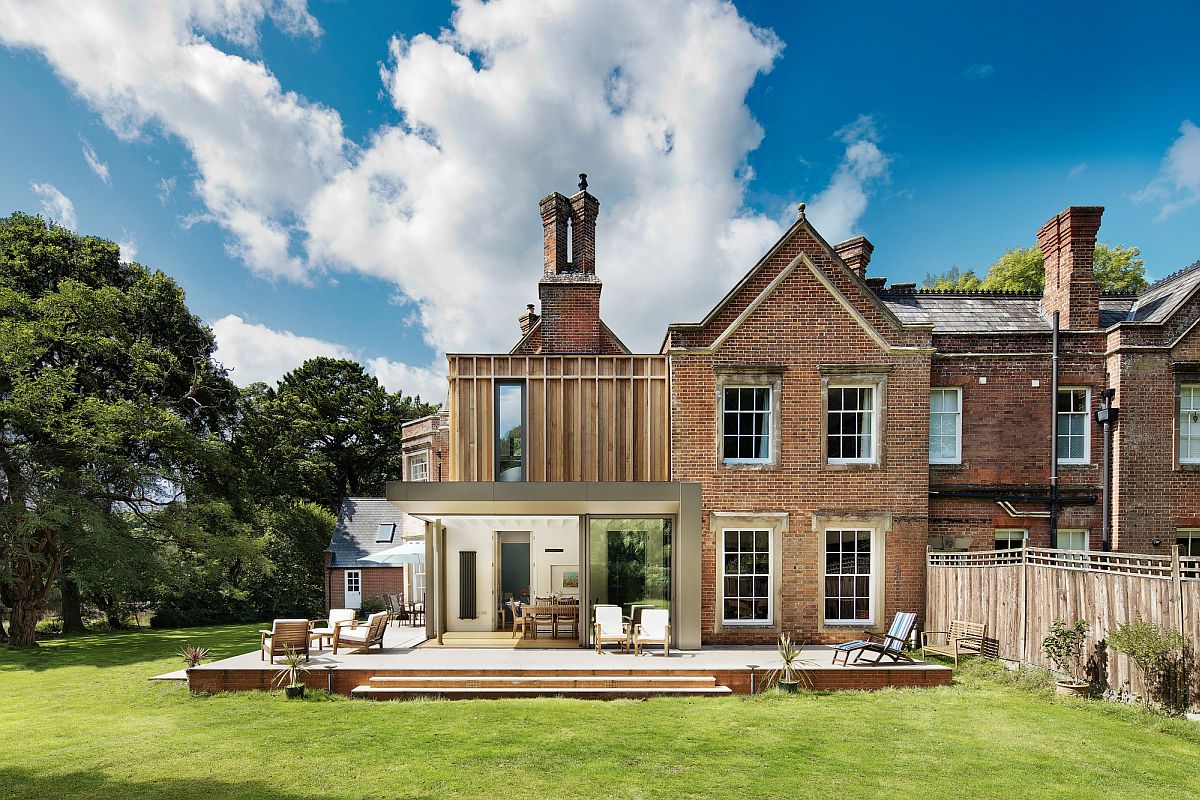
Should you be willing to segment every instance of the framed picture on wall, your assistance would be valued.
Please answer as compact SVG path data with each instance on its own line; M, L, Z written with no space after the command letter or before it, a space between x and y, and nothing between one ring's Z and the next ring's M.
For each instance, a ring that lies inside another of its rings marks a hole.
M580 580L578 565L551 565L551 581L552 591L558 594L578 595Z

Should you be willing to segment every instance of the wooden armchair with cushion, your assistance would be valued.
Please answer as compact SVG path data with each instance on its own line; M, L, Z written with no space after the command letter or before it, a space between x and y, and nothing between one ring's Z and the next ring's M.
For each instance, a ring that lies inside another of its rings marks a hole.
M621 613L621 607L614 605L595 605L594 610L594 637L597 653L601 653L604 644L613 643L620 644L622 650L627 652L629 648L630 627Z
M388 611L372 613L364 622L351 621L337 624L333 637L333 654L336 655L339 647L350 649L359 649L368 650L372 646L377 645L382 651L384 637L388 620Z
M880 634L868 631L864 633L865 639L857 640L834 645L833 663L837 665L840 654L844 665L848 665L850 653L854 653L854 662L858 661L865 652L872 652L876 654L874 663L879 663L885 655L895 662L913 663L913 659L903 651L916 623L916 614L911 612L898 612L887 634Z
M663 656L669 656L669 641L670 637L669 610L656 608L644 608L641 614L640 622L634 626L631 638L635 655L640 654L642 647L646 645L663 645Z
M308 660L310 648L310 621L306 619L275 619L270 630L261 630L260 660L267 660L269 656L272 663L275 656L284 655L290 650L303 654Z
M313 626L310 631L310 638L316 642L316 646L320 649L322 640L331 643L338 623L350 622L356 619L357 609L329 609L328 618L322 621L327 624L320 626Z

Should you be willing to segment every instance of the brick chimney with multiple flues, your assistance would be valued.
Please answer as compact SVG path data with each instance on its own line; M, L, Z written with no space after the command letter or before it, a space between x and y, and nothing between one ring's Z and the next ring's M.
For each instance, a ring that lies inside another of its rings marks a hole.
M544 198L539 202L544 231L544 273L539 283L540 317L530 311L521 317L523 335L526 322L539 324L538 351L545 354L566 353L596 354L614 352L610 339L604 331L599 312L602 283L596 275L596 225L600 202L587 191L586 176L580 174L580 192L568 198L556 192Z
M1037 241L1043 257L1045 282L1042 300L1042 310L1048 317L1058 310L1060 316L1060 327L1069 330L1096 330L1099 326L1099 311L1100 291L1094 270L1094 255L1098 233L1104 208L1071 206L1051 219L1037 233Z
M864 236L857 236L835 245L834 249L850 269L861 278L866 278L866 273L874 248L873 244Z

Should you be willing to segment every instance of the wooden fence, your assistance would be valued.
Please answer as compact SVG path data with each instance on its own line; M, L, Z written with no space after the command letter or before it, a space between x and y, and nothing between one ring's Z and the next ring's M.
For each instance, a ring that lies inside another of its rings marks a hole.
M926 630L946 630L952 618L986 623L989 652L1003 659L1052 668L1040 645L1055 619L1089 621L1086 655L1089 679L1119 695L1143 695L1146 689L1138 669L1104 643L1111 629L1138 616L1156 625L1180 631L1190 641L1193 654L1200 648L1200 558L1180 557L1176 547L1169 556L1108 552L1099 553L1029 547L1007 550L928 554ZM1200 703L1200 668L1184 675L1185 696L1193 707Z

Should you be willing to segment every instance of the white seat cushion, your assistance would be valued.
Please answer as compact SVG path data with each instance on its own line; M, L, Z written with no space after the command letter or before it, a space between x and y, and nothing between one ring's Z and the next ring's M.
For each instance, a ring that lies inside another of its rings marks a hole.
M666 637L666 630L669 623L669 611L665 609L647 609L642 612L640 631L636 638L640 640L655 641L663 641Z

